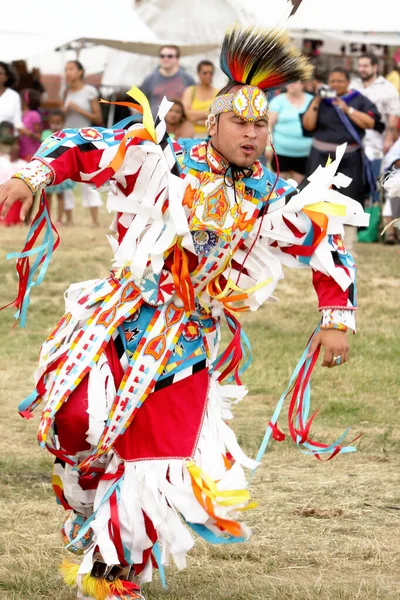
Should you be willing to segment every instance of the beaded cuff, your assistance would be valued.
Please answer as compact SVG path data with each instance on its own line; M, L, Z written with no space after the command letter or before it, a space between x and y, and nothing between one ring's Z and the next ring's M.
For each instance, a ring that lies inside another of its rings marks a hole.
M13 178L18 178L25 182L25 184L29 187L33 194L37 192L39 188L48 186L53 182L54 173L50 166L38 159L33 159L28 165L13 175Z
M355 322L355 318L354 311L350 309L321 309L321 329L324 330L331 329L335 329L345 331L350 328L354 333L356 329Z

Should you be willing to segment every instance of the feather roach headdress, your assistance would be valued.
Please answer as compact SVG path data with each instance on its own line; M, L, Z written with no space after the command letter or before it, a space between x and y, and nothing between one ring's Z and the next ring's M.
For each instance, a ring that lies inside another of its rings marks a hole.
M237 25L225 34L220 57L220 65L225 74L233 81L244 84L258 87L263 90L277 87L292 81L310 79L312 72L312 68L305 58L293 44L286 31L273 29L265 30L254 28L241 29Z
M250 121L259 120L265 116L268 106L266 97L262 90L272 89L294 81L310 79L312 72L312 67L307 60L293 44L286 31L274 29L264 30L254 27L242 29L238 26L235 26L225 34L222 46L220 60L221 69L229 78L231 82L245 85L235 94L226 94L219 96L214 100L211 110L211 114L218 114L232 110L242 118Z

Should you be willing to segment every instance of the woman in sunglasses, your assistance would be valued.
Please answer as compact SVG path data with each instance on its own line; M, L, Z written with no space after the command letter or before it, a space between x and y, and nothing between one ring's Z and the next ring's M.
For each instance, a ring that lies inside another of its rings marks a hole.
M212 62L207 60L202 60L197 67L197 71L199 79L199 83L191 86L186 89L183 95L182 101L184 106L187 117L193 123L195 132L195 137L200 138L207 137L207 129L204 123L208 117L211 105L216 95L217 89L212 84L214 72L214 66Z

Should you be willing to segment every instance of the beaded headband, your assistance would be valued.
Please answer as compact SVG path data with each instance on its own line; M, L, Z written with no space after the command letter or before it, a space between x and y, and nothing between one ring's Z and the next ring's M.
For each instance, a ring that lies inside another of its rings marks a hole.
M217 96L214 100L211 107L210 113L215 116L219 114L233 111L236 115L246 121L251 122L257 121L265 117L268 111L268 101L266 96L260 88L253 86L244 86L234 93Z

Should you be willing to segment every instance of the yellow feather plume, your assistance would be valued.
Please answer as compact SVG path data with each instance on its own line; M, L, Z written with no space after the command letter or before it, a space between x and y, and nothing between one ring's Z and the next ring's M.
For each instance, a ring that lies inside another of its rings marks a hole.
M59 568L65 582L67 586L72 587L77 586L77 577L79 569L79 565L75 563L70 563L66 560L63 561Z

